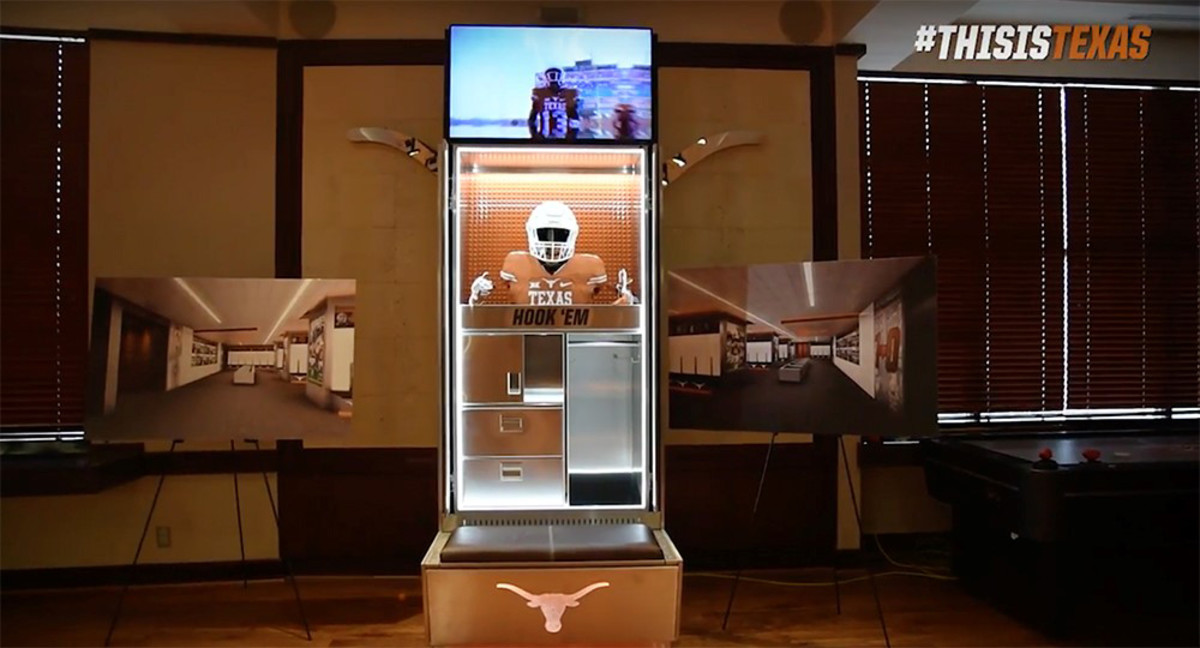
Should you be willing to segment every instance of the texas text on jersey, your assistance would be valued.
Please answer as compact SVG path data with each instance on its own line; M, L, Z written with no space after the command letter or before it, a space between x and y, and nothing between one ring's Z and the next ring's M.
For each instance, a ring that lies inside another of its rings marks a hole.
M513 302L520 305L555 305L590 304L599 290L608 280L603 262L599 257L589 254L576 254L566 261L553 272L548 271L542 263L527 251L513 251L506 256L499 276L508 283Z
M531 136L550 139L571 139L576 135L579 127L578 120L578 90L570 88L552 85L548 87L534 88L532 95L532 107L530 125Z

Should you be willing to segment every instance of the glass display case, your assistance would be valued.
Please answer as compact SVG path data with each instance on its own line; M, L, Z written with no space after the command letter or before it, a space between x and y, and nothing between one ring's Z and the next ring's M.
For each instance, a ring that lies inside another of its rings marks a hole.
M443 150L444 259L443 290L443 402L441 528L422 564L428 633L432 645L665 645L678 637L682 560L661 525L657 377L657 166L653 146L447 145Z
M441 438L440 529L421 564L427 631L431 645L666 645L678 637L682 560L662 526L658 424L658 163L653 142L653 35L649 30L629 28L452 26L448 33L446 142L439 157L443 217L442 300L443 433Z
M647 392L656 371L652 280L657 271L651 245L654 198L652 150L648 147L525 147L476 145L447 147L445 265L444 289L448 310L444 352L447 359L444 508L450 519L475 512L528 510L549 511L623 509L627 512L653 512L655 439L651 422L654 397Z

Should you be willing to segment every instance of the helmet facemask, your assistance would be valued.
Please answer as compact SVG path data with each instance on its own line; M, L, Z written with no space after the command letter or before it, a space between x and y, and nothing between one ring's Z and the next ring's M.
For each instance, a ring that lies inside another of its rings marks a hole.
M567 261L573 256L578 233L578 226L574 215L565 204L558 202L545 202L535 208L526 225L530 255L544 263L559 263Z

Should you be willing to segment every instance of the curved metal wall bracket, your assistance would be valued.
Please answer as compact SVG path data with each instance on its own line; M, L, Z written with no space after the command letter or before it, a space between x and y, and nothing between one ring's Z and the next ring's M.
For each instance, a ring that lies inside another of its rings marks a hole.
M735 147L760 144L763 139L763 134L755 131L728 131L698 138L695 143L689 146L680 153L666 160L662 164L661 182L664 187L678 180L682 175L695 166L701 161L720 151Z
M679 179L682 175L705 159L720 151L740 146L757 145L763 140L763 135L755 131L727 131L701 137L681 152L662 163L661 178L663 186L668 186ZM360 127L347 131L349 141L380 144L396 149L431 172L436 173L438 169L438 154L432 147L409 135L381 127Z
M398 150L431 172L436 173L438 169L438 154L433 148L413 137L403 133L380 127L361 127L352 129L347 132L347 137L350 141L381 144Z

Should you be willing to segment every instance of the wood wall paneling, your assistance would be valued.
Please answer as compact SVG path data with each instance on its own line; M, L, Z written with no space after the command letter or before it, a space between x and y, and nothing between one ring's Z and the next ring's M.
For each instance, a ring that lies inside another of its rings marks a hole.
M308 573L417 573L422 556L437 532L438 469L436 448L389 448L305 450L300 443L285 443L280 446L279 491L280 555L292 561L297 571Z

